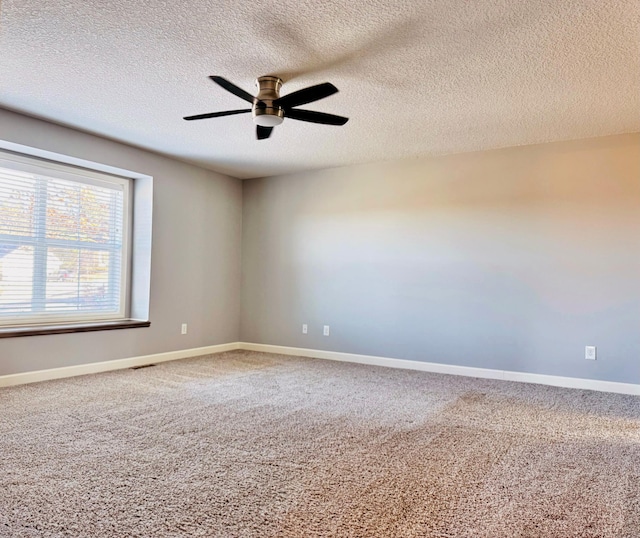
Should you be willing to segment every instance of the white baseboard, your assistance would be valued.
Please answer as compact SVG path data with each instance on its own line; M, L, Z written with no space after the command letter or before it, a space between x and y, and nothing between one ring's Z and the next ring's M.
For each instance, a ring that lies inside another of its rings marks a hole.
M640 395L640 385L627 383L605 381L582 378L567 377L471 367L434 363L365 355L272 345L240 342L239 349L341 361L438 373L539 384L569 388L573 388L634 395Z
M180 359L239 349L239 342L229 343L162 353L84 364L15 374L0 376L0 387L5 387L43 381L64 378L141 366Z
M0 376L0 387L4 387L128 368L239 349L287 355L299 356L421 371L446 374L540 384L569 388L583 389L633 395L640 395L640 385L580 378L557 376L434 363L366 355L273 345L241 342L229 343L121 359Z

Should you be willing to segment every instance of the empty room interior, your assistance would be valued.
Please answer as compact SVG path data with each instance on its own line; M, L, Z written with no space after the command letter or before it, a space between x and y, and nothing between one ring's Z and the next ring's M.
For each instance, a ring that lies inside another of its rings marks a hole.
M410 0L246 1L4 0L0 3L0 537L435 538L640 538L640 4L634 0Z

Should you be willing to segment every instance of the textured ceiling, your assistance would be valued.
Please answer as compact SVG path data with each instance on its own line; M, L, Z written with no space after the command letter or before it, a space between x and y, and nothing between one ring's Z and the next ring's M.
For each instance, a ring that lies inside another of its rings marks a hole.
M610 134L640 130L640 67L639 63L640 3L636 0L322 0L187 0L179 2L152 0L3 0L0 4L0 106L157 151L242 178L396 158L467 151ZM341 93L303 107L351 117L344 128L286 120L267 141L256 141L250 114L185 123L183 115L246 107L246 103L212 83L207 75L222 75L253 94L255 77L274 73L286 80L281 94L330 80Z

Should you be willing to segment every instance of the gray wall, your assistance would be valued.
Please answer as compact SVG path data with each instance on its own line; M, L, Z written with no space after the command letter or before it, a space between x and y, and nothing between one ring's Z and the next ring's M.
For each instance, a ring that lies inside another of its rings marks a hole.
M237 341L239 336L240 308L240 249L242 218L242 188L241 181L145 151L4 110L0 110L0 139L118 167L154 176L153 234L150 307L151 327L110 331L0 339L0 375L136 356ZM188 323L189 334L182 336L179 329L182 322Z
M640 380L640 135L636 134L427 159L351 167L243 182L243 268L241 337L243 341L367 354L414 360L636 383ZM584 360L584 345L598 345L598 361ZM322 324L331 325L331 336L322 337ZM309 335L301 335L301 323L309 323Z
M154 201L150 328L0 339L0 375L204 346L237 340L377 355L416 360L638 383L640 379L640 138L638 134L427 159L350 167L283 177L239 181L151 153L0 109L0 139L86 159L154 176ZM583 359L584 345L598 345L598 361L590 362ZM189 323L189 335L180 336L180 323ZM331 325L331 336L322 337L322 324ZM309 335L301 335L300 324L309 323ZM240 278L242 241L242 294Z

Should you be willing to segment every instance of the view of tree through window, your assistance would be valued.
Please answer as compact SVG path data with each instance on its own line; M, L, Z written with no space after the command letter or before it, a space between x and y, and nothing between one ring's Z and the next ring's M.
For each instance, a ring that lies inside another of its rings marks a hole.
M23 319L56 318L116 317L122 314L123 252L125 233L125 205L126 181L67 180L0 167L0 323L19 323Z

